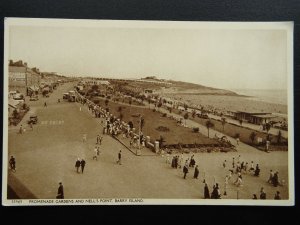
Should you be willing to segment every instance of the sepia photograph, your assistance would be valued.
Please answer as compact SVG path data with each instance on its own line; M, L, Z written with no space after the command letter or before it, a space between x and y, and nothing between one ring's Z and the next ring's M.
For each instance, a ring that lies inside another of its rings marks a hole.
M288 206L294 205L294 178L293 57L293 22L206 22L105 20L5 18L3 75L4 81L2 204L7 206L36 205L253 205Z

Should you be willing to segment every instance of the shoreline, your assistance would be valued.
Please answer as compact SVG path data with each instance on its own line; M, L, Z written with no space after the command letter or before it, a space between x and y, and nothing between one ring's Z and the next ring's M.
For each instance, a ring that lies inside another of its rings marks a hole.
M255 99L256 97L247 96L239 95L217 94L204 94L200 93L196 94L188 93L164 93L163 96L170 98L174 100L185 102L198 106L202 106L215 109L221 111L236 111L265 112L277 114L287 115L288 106L283 104L276 103L272 103L257 99Z

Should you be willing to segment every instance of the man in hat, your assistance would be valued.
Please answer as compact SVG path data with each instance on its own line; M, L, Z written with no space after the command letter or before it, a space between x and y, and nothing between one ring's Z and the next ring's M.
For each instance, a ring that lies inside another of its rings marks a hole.
M82 159L80 163L82 173L83 173L85 165L86 165L86 163L84 159Z
M198 165L196 165L194 172L194 179L198 179L199 172Z
M12 155L9 161L10 167L13 172L16 172L16 162L14 157Z
M262 186L260 193L260 199L265 200L266 198L266 194L263 187Z
M59 199L64 199L64 191L63 187L62 182L59 182L59 186L58 191L56 198Z
M79 158L76 160L76 161L75 165L77 173L79 173L79 168L81 164L81 162Z
M121 156L122 158L121 149L118 154L118 160L117 162L120 166L121 164Z
M274 198L276 200L281 200L280 192L278 191L277 191Z
M186 163L183 168L184 177L182 178L186 179L186 176L188 172L188 164Z

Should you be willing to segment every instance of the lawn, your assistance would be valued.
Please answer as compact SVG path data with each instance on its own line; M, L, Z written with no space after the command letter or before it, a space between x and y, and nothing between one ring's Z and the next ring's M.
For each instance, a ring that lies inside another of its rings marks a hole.
M164 117L162 113L158 112L153 112L153 110L147 108L125 105L112 102L109 102L107 107L105 104L104 99L98 98L100 102L99 103L102 108L108 107L110 112L114 115L119 118L121 113L124 115L122 120L127 122L132 121L135 128L139 128L139 117L136 115L141 114L143 117L145 122L142 131L144 135L150 136L151 140L158 140L161 135L164 139L166 145L171 145L180 143L185 144L190 144L213 145L218 145L219 143L215 140L207 137L199 133L194 133L192 129L177 125L177 121L168 117ZM165 132L156 130L160 126L169 128L169 131ZM120 113L119 107L123 107Z

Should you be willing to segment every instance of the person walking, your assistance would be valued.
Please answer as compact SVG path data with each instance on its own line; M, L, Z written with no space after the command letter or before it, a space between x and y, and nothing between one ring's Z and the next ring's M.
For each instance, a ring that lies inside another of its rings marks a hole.
M198 165L195 166L194 175L194 179L198 179L199 172Z
M237 146L238 144L239 146L239 141L240 141L238 136L236 139Z
M219 189L218 183L217 182L215 186L214 184L213 192L212 190L211 197L213 199L220 199L221 197L221 195Z
M248 163L247 161L244 167L244 172L247 173L248 169Z
M121 165L121 161L122 155L121 149L118 154L118 159L117 163L120 165Z
M188 167L186 163L183 168L184 177L182 178L186 179L186 176L188 172Z
M78 174L79 172L79 168L81 164L81 162L79 158L76 160L75 167Z
M82 174L83 173L85 165L86 165L86 163L84 159L82 159L80 163L81 169Z
M93 161L95 158L96 162L99 154L99 151L97 146L95 146L94 151Z
M270 151L269 150L270 142L268 139L266 142L266 152Z
M58 192L56 198L59 199L64 199L64 190L62 182L59 182Z
M238 175L236 181L233 183L238 186L242 186L243 181L242 180L242 176L240 172L238 172Z
M209 189L207 183L205 183L204 190L204 198L206 199L210 199L210 194Z
M44 103L44 107L47 107L47 103L45 101Z
M14 157L15 156L11 156L10 161L9 159L10 169L14 172L16 172L16 161Z
M30 121L29 125L32 131L33 131L33 123L31 122Z
M270 173L268 181L266 182L271 183L273 182L274 172L271 170L270 169Z
M232 168L235 168L235 158L233 156L232 163Z
M229 181L228 175L225 176L224 189L224 194L222 195L226 196L227 195L227 191L228 179Z
M257 176L258 177L260 173L260 169L258 164L257 163L256 168L254 172L254 176Z
M279 183L278 172L275 172L275 173L272 179L272 183L274 187L277 187Z
M178 165L180 169L182 167L183 159L183 154L182 152L179 158L179 162Z
M260 193L260 199L265 200L266 198L266 194L263 187L262 186Z
M100 135L97 135L96 142L97 140L96 144L99 144L100 142Z
M226 166L227 161L225 159L223 163L223 167L225 170Z
M83 140L82 138L83 142L85 142L87 141L87 134L83 134Z
M19 133L22 134L23 132L23 127L21 123L19 130Z
M274 198L276 200L281 200L280 192L278 191L277 191Z

